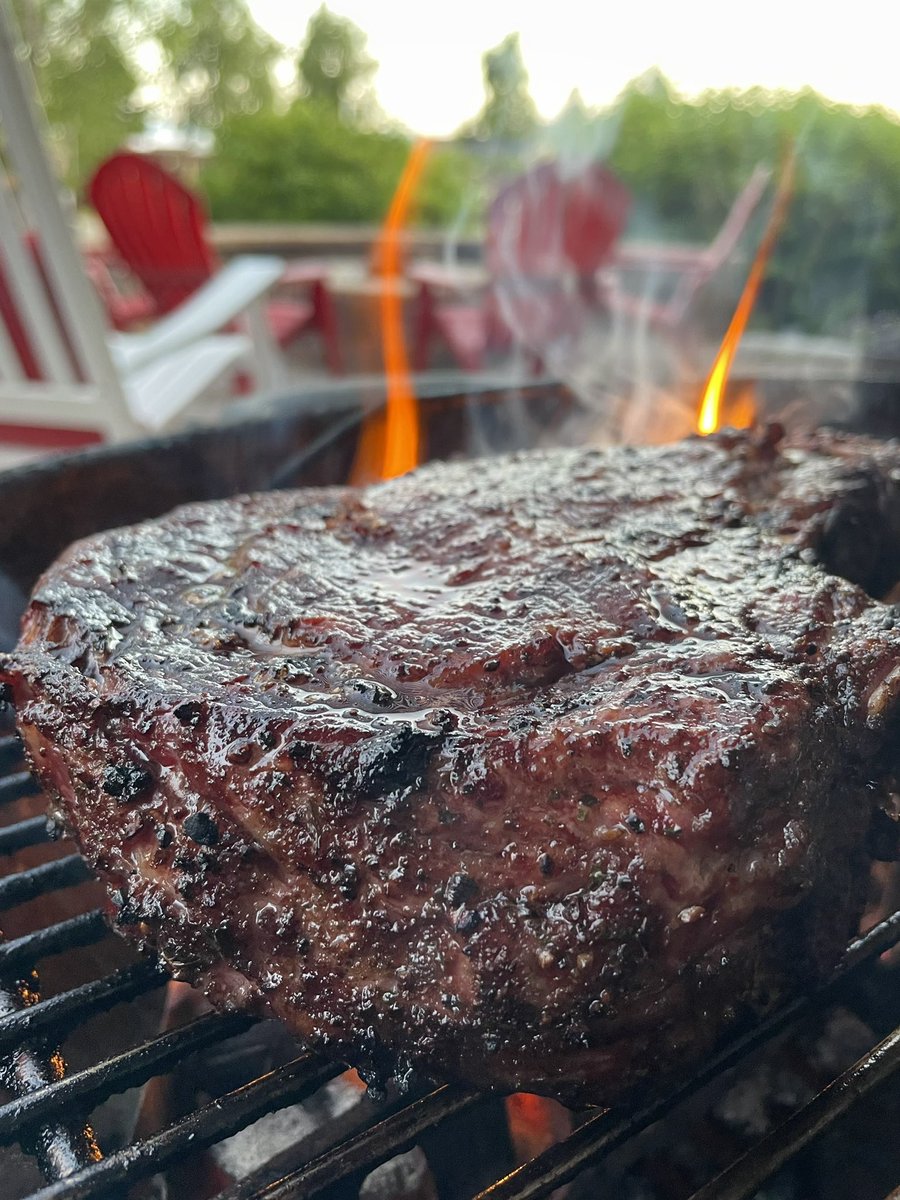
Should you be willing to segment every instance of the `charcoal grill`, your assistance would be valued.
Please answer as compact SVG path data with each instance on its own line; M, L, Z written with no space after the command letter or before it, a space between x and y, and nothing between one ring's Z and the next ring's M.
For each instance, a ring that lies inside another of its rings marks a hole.
M165 1075L188 1057L246 1039L255 1022L241 1014L206 1013L163 1033L134 1019L137 1042L105 1055L101 1037L88 1038L71 1070L61 1057L75 1032L125 1006L151 1006L154 1021L167 975L155 961L140 958L111 934L97 906L99 894L83 861L65 841L55 841L7 712L0 719L0 854L8 867L0 882L0 1037L1 1081L8 1097L0 1106L0 1147L19 1147L44 1175L30 1193L34 1200L86 1200L90 1197L147 1195L143 1182L275 1112L313 1097L346 1066L295 1045L278 1063L171 1120L160 1132L103 1147L88 1122L109 1098ZM184 501L281 484L333 482L347 477L362 411L359 394L332 392L302 406L288 399L219 427L123 448L103 448L0 476L0 608L7 639L24 596L40 569L72 538L113 524L149 517ZM874 986L882 996L880 1029L867 1053L773 1129L693 1193L693 1200L739 1200L753 1195L782 1166L884 1086L900 1067L900 1021L900 1004L879 979L879 956L900 941L900 913L895 913L853 942L833 978L815 994L801 996L721 1049L697 1074L663 1097L575 1115L572 1135L517 1168L500 1156L447 1182L437 1160L432 1164L441 1200L477 1193L479 1200L538 1200L657 1128L662 1128L742 1062L759 1055L837 1001L851 1005ZM463 1128L470 1156L477 1151L476 1125L496 1121L497 1099L460 1086L415 1084L408 1095L394 1093L369 1103L351 1130L339 1121L320 1130L312 1147L288 1148L216 1192L221 1200L287 1200L294 1197L353 1196L373 1169L418 1144L437 1147L443 1130ZM511 444L510 421L535 441L574 403L563 390L547 382L516 393L512 418L508 392L482 389L477 396L479 448ZM434 454L466 451L474 397L439 387L425 402L428 438ZM885 1195L900 1178L900 1157L896 1174L877 1195Z

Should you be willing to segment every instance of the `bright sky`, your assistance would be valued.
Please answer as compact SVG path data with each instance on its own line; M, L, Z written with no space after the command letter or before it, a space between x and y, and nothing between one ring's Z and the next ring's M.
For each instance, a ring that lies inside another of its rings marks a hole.
M554 117L576 86L590 106L610 101L628 80L657 64L680 89L693 94L707 87L760 85L794 89L809 84L833 99L858 104L879 103L900 112L900 4L895 0L696 0L457 0L330 0L331 11L349 17L367 33L370 54L380 65L373 84L384 111L421 134L447 135L478 110L482 102L481 53L518 29L535 102L543 116ZM249 6L259 24L290 47L300 45L307 22L321 0L249 0Z

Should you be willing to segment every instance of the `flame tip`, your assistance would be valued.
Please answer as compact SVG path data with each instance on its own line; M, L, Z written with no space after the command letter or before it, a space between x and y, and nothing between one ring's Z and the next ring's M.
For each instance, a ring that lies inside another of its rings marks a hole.
M750 266L746 281L706 382L699 409L696 424L697 432L704 437L716 432L720 425L725 386L728 380L733 360L756 302L768 263L786 218L793 192L793 181L796 156L792 146L783 160L770 216ZM735 427L747 427L753 423L755 412L751 412L748 420L744 411L742 424L734 420Z

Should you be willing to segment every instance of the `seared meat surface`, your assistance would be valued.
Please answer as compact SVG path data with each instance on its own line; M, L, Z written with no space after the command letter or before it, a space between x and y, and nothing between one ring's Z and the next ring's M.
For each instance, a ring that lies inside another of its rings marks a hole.
M436 464L380 486L275 493L189 506L159 520L77 542L38 582L18 649L2 665L34 770L87 858L108 885L119 929L157 946L176 971L220 1004L276 1013L301 1035L375 1069L417 1066L439 1076L605 1103L646 1076L662 1076L705 1054L733 1023L829 972L859 917L867 875L866 836L883 784L895 767L900 658L892 608L880 600L900 572L899 447L825 435L790 446L773 433L723 434L663 448L545 452L464 464Z

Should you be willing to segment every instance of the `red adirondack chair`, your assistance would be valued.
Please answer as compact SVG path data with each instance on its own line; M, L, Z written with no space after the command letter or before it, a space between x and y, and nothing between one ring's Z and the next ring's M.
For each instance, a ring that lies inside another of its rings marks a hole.
M139 280L155 304L155 316L170 312L214 275L221 265L206 236L207 216L200 199L150 158L119 151L100 165L89 184L89 198L101 218L120 257ZM266 306L270 331L282 347L305 331L319 331L330 370L340 373L343 369L333 303L321 267L308 262L289 265L281 283L308 290L308 297L273 297ZM114 322L117 314L109 312Z
M464 294L465 276L434 264L417 264L409 274L419 285L415 321L414 363L417 369L425 369L435 337L441 337L464 369L480 370L489 351L506 347L515 336L525 347L538 367L545 347L579 330L588 311L607 302L599 273L625 226L631 203L627 190L605 166L597 162L567 178L556 163L547 162L518 177L498 193L489 209L485 250L488 285L474 301Z

